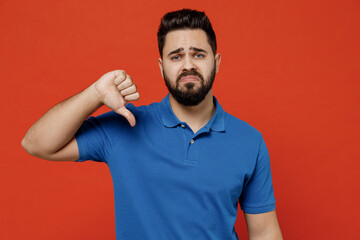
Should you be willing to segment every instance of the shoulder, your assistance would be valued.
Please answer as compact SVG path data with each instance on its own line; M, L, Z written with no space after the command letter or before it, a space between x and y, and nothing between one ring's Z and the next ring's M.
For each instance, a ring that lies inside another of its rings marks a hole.
M136 116L143 117L147 117L147 116L155 114L156 111L159 104L158 102L154 102L156 103L152 103L148 105L146 105L136 106L131 103L127 104L126 107L129 110L133 113L136 118Z
M105 113L98 116L89 118L90 122L95 122L100 125L105 129L109 129L113 130L120 127L124 130L125 128L133 129L128 122L125 117L118 114L113 111L110 111ZM136 120L136 125L141 125L154 118L157 112L158 103L154 103L147 105L136 106L130 103L125 106L134 116Z
M225 112L225 121L226 131L228 134L235 135L242 138L247 138L245 139L250 140L259 141L262 137L261 132L251 125L243 120L240 119L234 116L229 113Z

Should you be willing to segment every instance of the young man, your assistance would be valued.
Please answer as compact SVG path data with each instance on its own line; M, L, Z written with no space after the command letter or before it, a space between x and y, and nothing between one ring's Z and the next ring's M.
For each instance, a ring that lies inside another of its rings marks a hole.
M160 54L159 67L170 93L159 103L137 107L126 103L139 99L139 94L130 76L120 69L107 73L85 90L53 107L30 128L22 142L23 147L32 155L48 160L77 161L93 160L105 162L109 167L113 179L115 200L116 230L117 239L141 240L180 239L216 239L223 240L238 239L234 229L238 200L245 215L250 239L282 239L275 212L275 205L268 152L261 134L251 126L225 112L212 94L212 84L219 69L221 57L216 51L216 37L209 20L203 12L185 9L179 11L168 13L162 18L158 34L158 41ZM85 121L89 115L103 104L114 110L95 118L91 117Z

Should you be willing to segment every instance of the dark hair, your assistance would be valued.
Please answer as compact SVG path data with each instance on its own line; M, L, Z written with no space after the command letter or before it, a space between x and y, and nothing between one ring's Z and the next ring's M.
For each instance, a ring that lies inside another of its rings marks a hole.
M215 33L212 27L209 19L204 12L188 9L183 9L176 11L170 12L165 14L161 20L157 35L158 39L158 46L161 58L163 56L162 52L165 44L165 40L167 33L174 30L185 29L200 29L204 30L207 35L207 38L210 45L215 56L217 48L216 39Z

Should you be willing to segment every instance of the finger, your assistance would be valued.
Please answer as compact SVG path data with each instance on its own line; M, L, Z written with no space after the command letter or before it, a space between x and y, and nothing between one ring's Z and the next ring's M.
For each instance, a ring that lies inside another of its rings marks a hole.
M117 86L117 88L121 91L131 86L132 85L133 85L132 79L129 77L126 78L126 79Z
M126 118L128 122L129 122L132 127L134 127L136 123L135 117L134 116L129 110L124 107L120 107L122 108L119 108L115 110L114 111L119 114Z
M132 85L129 87L121 91L120 93L122 96L126 96L134 93L138 90L137 89L134 83L133 85Z
M140 97L139 93L137 92L134 93L126 96L125 95L124 100L126 100L128 102L133 101L137 101Z
M117 70L119 71L115 71L114 73L116 77L115 76L114 83L116 85L118 85L124 81L127 77L127 76L126 72L122 70Z

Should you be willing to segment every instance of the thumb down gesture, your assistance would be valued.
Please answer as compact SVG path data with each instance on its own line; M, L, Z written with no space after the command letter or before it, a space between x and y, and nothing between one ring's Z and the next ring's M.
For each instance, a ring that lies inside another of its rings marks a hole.
M136 122L134 115L124 106L131 101L135 101L139 99L139 94L136 87L131 78L124 70L116 70L107 73L103 75L100 79L95 82L95 89L97 93L99 99L101 103L105 105L117 113L125 117L132 127L135 126Z

